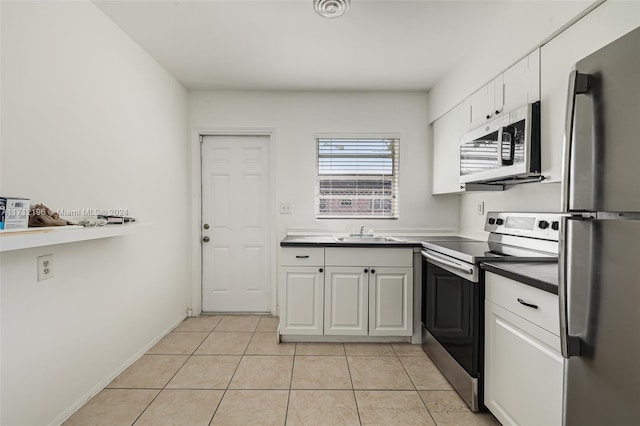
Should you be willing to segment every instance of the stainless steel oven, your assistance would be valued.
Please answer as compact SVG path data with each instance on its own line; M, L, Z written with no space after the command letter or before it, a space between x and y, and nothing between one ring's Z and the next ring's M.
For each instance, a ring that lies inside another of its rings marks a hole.
M559 215L548 213L519 213L489 212L486 219L485 230L491 232L487 241L475 241L462 238L454 241L423 242L422 259L422 303L421 318L423 329L423 348L461 397L474 412L483 407L483 382L482 378L484 343L484 275L480 266L482 261L556 261L558 250L558 233Z

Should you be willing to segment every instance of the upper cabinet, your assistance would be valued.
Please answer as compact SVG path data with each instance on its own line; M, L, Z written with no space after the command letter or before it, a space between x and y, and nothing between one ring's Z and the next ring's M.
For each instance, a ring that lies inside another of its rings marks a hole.
M469 97L467 99L433 123L433 152L432 177L433 181L432 194L443 194L463 191L464 187L459 182L459 172L460 168L459 153L460 137L467 131L469 124Z
M532 103L540 100L540 50L536 49L489 83L475 92L469 97L470 119L468 128L472 129L480 126L485 123L528 103Z
M569 73L576 62L632 30L640 25L640 2L615 2L607 1L546 44L541 49L541 151L542 173L545 177L545 182L558 182L562 180L562 162L568 79Z
M503 73L502 106L500 112L509 112L524 105L540 100L540 49L537 49Z
M480 126L489 120L493 119L502 112L503 100L503 77L502 75L497 78L473 93L469 98L469 102L470 114L469 112L470 122L468 128L472 129Z

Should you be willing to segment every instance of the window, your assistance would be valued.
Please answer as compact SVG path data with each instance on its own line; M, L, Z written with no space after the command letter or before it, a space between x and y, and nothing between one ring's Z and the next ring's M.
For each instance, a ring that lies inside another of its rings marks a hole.
M397 197L398 183L399 138L317 138L317 214L318 218L386 218L393 219L398 217Z

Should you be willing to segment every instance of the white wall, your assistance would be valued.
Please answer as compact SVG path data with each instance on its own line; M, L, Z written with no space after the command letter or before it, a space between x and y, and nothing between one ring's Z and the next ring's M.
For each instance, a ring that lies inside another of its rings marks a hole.
M188 243L187 94L183 87L90 2L2 2L2 100L1 193L27 197L57 209L104 208L126 208L133 217L160 223L146 232L115 238L8 252L1 254L1 424L36 425L60 422L167 330L185 316L189 295ZM43 254L54 255L54 279L36 282L36 257Z
M279 202L291 202L292 215L277 215L277 235L279 240L291 229L345 232L362 224L377 231L388 230L457 230L458 222L456 197L434 197L430 195L431 187L431 137L427 129L427 95L423 92L360 92L348 93L310 92L190 92L189 105L190 125L194 128L241 128L272 127L276 133L276 209ZM317 219L315 213L316 152L315 133L365 133L388 132L400 134L400 183L399 220Z

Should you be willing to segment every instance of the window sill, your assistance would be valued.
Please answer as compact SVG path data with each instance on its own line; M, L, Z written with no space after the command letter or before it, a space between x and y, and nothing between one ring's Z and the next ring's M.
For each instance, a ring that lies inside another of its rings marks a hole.
M4 252L46 246L106 238L125 235L144 230L153 225L146 223L130 223L119 225L107 225L99 227L89 227L73 226L30 228L19 230L4 230L0 231L0 252Z

